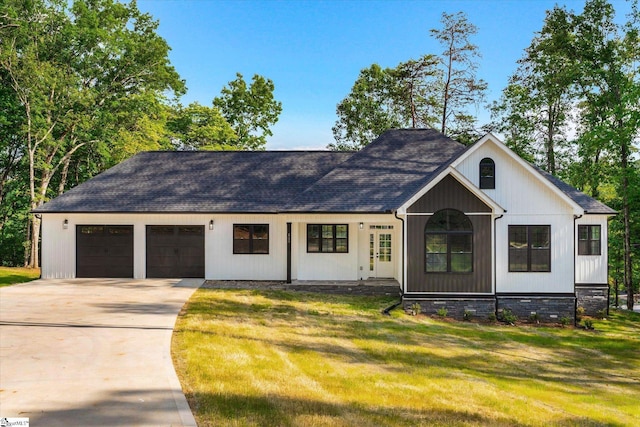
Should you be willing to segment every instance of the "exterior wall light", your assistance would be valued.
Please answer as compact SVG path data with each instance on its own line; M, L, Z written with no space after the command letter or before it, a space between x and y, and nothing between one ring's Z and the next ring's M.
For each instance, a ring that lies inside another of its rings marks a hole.
M209 225L209 230L213 230L214 228L214 220L210 220Z
M68 219L64 219L63 224L63 229L68 229Z
M359 229L362 230L364 229L364 225L363 222L360 222L359 225Z

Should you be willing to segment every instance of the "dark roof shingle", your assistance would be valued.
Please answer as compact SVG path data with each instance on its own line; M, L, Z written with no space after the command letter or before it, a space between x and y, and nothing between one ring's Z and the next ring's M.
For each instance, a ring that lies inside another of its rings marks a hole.
M39 213L69 212L238 213L266 213L287 212L378 213L395 211L466 150L465 146L432 129L402 129L387 131L360 152L302 151L220 152L181 152L173 151L140 153L43 205L33 212ZM611 214L616 212L551 175L538 171L589 213Z

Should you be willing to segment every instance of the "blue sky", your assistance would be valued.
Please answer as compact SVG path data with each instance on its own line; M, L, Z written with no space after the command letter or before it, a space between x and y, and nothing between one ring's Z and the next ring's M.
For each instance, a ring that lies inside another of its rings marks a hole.
M443 49L429 34L430 28L439 28L442 12L453 13L463 10L480 31L473 40L483 56L479 61L479 77L489 83L488 102L497 99L525 49L542 26L546 11L558 3L580 12L585 1L509 0L424 0L420 1L388 0L275 1L223 0L214 1L156 0L139 0L138 7L159 21L159 33L171 47L170 60L187 84L188 92L182 99L183 105L195 101L208 106L225 84L234 79L236 72L242 73L248 82L255 73L270 78L275 84L275 98L282 102L283 110L267 144L267 149L322 149L333 140L331 129L336 120L335 107L349 92L360 70L375 63L387 68L428 53L439 54ZM613 1L619 21L630 8L624 0ZM478 109L479 121L483 123L490 119L485 106Z

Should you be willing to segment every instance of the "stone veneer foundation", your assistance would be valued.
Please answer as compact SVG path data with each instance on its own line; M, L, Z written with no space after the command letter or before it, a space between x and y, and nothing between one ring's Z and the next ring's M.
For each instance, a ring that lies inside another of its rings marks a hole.
M471 319L486 320L493 314L499 315L507 308L520 319L525 321L529 319L531 315L535 315L540 323L560 323L562 318L568 318L573 322L575 318L576 296L569 294L563 294L555 296L500 295L481 298L447 297L418 297L404 296L402 304L404 309L408 313L412 312L412 304L419 303L421 313L429 315L436 315L441 308L447 309L447 317L462 320L465 311L471 314Z
M470 313L471 319L482 320L487 320L490 314L495 313L496 308L495 303L495 298L491 297L485 298L458 298L454 297L450 298L433 297L415 298L406 295L403 299L403 307L406 312L411 312L413 303L419 303L421 313L429 315L436 315L438 311L443 308L447 310L447 317L462 320L465 312L466 311Z
M608 285L597 284L591 285L584 285L576 285L575 289L577 301L577 307L583 307L587 316L594 316L598 315L598 312L606 311L609 304L608 296L609 290Z

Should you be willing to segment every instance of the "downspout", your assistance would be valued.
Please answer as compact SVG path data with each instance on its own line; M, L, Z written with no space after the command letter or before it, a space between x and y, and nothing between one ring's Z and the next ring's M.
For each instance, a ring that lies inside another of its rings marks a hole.
M493 262L494 276L494 313L497 319L498 310L497 289L497 249L498 245L497 240L497 228L496 224L497 220L503 218L505 211L499 216L494 218L494 245L493 249L494 253Z
M402 265L401 288L401 297L404 293L405 287L404 279L405 275L405 219L399 217L396 210L395 212L394 210L394 215L396 219L400 220L402 223L402 248L401 252L402 252Z
M575 298L574 303L574 326L577 326L576 316L577 312L578 305L576 287L576 254L577 250L576 245L576 221L584 215L574 215L573 239L573 244L572 242L573 250L573 271L574 293Z
M388 316L390 315L390 311L396 308L402 304L405 285L404 281L405 273L405 220L399 217L396 210L394 213L395 218L402 222L402 257L401 261L402 268L400 284L400 300L397 302L386 308L382 312L383 314Z

